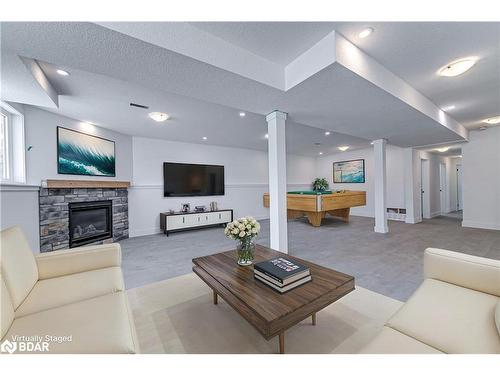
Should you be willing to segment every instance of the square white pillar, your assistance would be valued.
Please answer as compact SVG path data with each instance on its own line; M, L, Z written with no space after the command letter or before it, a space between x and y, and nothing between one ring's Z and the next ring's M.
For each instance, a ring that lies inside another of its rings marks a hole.
M287 114L279 111L274 111L266 116L266 120L268 124L268 152L269 174L270 212L270 248L283 252L288 253L287 222L287 194L286 161L286 141L285 126Z
M387 207L386 198L387 194L386 177L386 140L384 139L374 140L374 195L375 217L375 232L382 233L388 233L387 215L386 213Z

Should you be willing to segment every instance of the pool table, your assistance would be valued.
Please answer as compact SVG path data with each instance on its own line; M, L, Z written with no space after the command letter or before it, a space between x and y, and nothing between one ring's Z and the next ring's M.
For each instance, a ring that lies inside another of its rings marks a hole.
M345 190L341 192L336 192L326 191L322 192L308 191L292 191L287 193L287 208L288 218L291 219L306 216L312 226L319 227L323 218L328 214L332 216L342 218L345 222L349 221L350 208L353 207L366 205L366 191L353 191ZM269 193L265 193L263 199L264 207L269 207L270 203Z

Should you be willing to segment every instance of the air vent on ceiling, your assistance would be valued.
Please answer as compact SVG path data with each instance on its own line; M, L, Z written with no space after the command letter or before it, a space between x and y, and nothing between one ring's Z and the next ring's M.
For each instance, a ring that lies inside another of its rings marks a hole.
M130 103L130 107L131 106L144 109L149 109L149 106L139 104L135 103Z

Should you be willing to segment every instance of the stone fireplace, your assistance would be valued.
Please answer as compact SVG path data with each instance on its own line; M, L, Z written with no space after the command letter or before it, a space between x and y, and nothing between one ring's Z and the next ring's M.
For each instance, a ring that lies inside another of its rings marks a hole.
M47 180L47 186L40 189L39 203L40 223L40 252L46 252L91 244L100 244L106 242L113 242L128 238L128 182L103 181Z

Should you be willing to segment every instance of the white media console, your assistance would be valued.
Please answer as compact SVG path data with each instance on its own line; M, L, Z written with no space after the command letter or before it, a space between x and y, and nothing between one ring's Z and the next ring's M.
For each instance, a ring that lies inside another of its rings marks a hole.
M164 233L168 236L170 232L193 229L204 227L220 225L225 225L233 220L233 212L233 209L223 210L200 212L192 212L184 213L180 212L174 213L160 213L160 226Z

